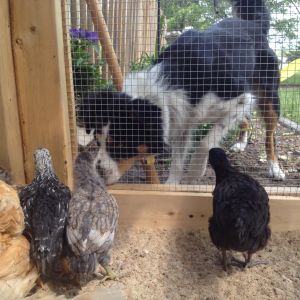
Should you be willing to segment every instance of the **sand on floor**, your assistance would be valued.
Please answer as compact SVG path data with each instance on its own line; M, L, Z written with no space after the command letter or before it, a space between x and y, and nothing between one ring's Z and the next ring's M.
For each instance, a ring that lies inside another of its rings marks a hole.
M114 281L108 281L101 283L96 279L89 282L79 293L91 291L101 287L119 289L126 299L134 300L195 299L217 300L232 299L254 299L258 300L269 299L300 299L300 231L274 233L271 240L265 250L259 252L253 258L257 260L267 260L269 264L256 266L252 268L243 270L233 266L227 273L222 269L219 251L212 245L206 231L166 230L139 229L133 228L119 228L116 238L112 258L112 268L118 275L118 279ZM78 291L60 286L54 292L63 293L68 297L74 296ZM49 292L47 286L39 291L29 299L37 299Z

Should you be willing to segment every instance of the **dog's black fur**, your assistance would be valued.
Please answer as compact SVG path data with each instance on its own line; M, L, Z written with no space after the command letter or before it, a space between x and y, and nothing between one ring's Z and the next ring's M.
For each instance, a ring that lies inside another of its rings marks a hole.
M82 94L83 96L78 113L78 119L83 123L88 134L94 129L94 134L102 134L102 127L110 123L108 136L111 137L107 143L107 149L111 157L115 160L125 159L134 156L138 154L137 150L139 145L146 145L148 149L149 153L157 154L164 150L164 146L161 110L158 106L152 105L147 99L133 99L124 93L118 93L111 91L103 91L99 92L87 92Z

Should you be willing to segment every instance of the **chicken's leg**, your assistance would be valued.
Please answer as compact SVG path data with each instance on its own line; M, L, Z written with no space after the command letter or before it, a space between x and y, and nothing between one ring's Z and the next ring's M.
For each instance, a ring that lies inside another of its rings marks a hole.
M113 272L109 266L110 265L105 265L107 266L103 266L106 271L106 274L102 280L101 280L102 282L108 280L115 280L117 277L115 273Z
M220 250L222 251L222 257L223 267L226 272L228 268L228 264L226 250L224 249Z
M250 268L254 266L256 266L262 264L269 264L269 262L267 261L259 260L255 261L251 260L253 254L248 252L247 253L243 253L243 255L245 259L245 261L242 261L234 257L232 257L231 262L230 264L236 266L243 268Z
M104 269L105 270L105 274L104 275L101 271L99 272L95 272L95 275L98 277L100 277L100 282L103 282L107 280L115 280L117 276L116 275L111 269L108 264L103 266L99 266L100 269Z

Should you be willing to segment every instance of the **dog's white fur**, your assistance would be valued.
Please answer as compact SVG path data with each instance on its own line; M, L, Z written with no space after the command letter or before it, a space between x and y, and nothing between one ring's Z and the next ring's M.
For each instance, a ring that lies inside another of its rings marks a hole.
M111 158L106 149L106 141L108 134L110 124L109 121L107 125L102 127L102 134L98 136L98 141L100 144L99 150L96 157L95 162L97 162L98 166L103 172L102 176L106 184L108 185L112 184L116 182L120 179L121 175L119 171L117 163Z

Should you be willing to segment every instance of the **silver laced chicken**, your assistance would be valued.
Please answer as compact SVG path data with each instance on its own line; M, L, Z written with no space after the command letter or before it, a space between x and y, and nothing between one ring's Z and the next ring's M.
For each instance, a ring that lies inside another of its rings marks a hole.
M65 237L65 227L69 201L71 197L71 193L68 187L61 183L55 173L52 162L52 159L48 149L43 148L36 150L34 154L35 168L35 176L32 183L22 188L19 194L21 205L24 213L25 221L25 234L30 242L30 255L32 260L36 263L40 273L47 277L53 276L53 271L52 267L55 261L61 256Z
M101 275L97 267L102 266L107 273L102 276L102 280L113 279L115 276L109 267L111 251L119 216L117 203L114 197L106 191L105 185L96 168L97 160L97 156L93 153L85 150L79 153L75 163L74 173L75 189L69 205L67 226L66 231L68 244L71 249L69 259L71 270L76 276L92 274Z

